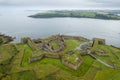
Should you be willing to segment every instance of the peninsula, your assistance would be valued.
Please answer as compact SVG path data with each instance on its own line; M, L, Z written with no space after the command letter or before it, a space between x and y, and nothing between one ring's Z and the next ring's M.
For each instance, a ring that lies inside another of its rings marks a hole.
M79 10L81 11L77 10L79 11L75 10L77 11L72 10L74 11L51 11L40 13L39 13L32 15L31 15L27 17L38 18L61 18L62 16L62 18L66 17L79 18L89 18L98 19L113 20L120 20L120 16L116 15L118 14L109 13L111 12L97 11L85 11Z

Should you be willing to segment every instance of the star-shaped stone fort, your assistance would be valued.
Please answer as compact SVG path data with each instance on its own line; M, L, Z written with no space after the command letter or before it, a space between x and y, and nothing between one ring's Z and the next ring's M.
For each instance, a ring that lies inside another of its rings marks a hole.
M54 35L56 36L52 36L48 38L42 38L44 39L38 38L40 39L35 39L31 40L31 39L27 37L28 38L22 38L21 41L22 43L26 44L30 45L29 46L32 50L33 51L32 55L29 59L29 63L33 63L34 62L39 61L45 58L51 58L60 59L62 64L63 64L75 70L77 70L81 64L84 64L84 60L83 57L87 55L92 56L90 57L97 60L106 66L112 68L114 68L114 66L112 66L106 63L99 59L100 58L95 57L95 55L102 56L109 56L109 52L108 54L102 47L104 44L105 46L105 39L95 38L93 40L89 40L85 38L79 36L75 36L59 35Z

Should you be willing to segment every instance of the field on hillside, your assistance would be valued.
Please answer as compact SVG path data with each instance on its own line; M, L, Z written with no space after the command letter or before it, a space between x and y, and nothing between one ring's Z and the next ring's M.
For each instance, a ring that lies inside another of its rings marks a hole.
M95 54L95 56L107 63L111 65L114 65L115 67L114 69L107 67L89 56L90 55L82 56L82 58L83 62L77 70L74 70L68 67L61 63L61 60L59 59L45 58L39 61L38 61L31 63L29 62L29 58L33 56L33 51L29 45L20 43L18 44L4 44L0 46L0 80L119 80L120 78L119 73L120 75L120 49L111 46L105 45L98 45L97 47L104 50L105 52L109 54L109 56L99 56ZM77 40L65 40L66 45L69 45L62 51L61 52L62 54L66 52L68 50L72 50L78 46L83 43ZM75 54L79 54L78 53L82 54L84 51L82 52L76 51ZM59 47L54 43L52 43L53 45ZM73 60L73 57L70 59ZM93 49L97 49L96 47ZM51 54L53 53L51 52L50 52ZM37 53L40 54L42 53Z

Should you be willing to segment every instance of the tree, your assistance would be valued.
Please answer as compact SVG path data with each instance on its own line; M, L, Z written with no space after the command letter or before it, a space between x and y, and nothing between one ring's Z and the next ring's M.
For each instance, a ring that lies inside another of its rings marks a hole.
M1 37L0 39L0 44L2 44L3 43L3 39Z

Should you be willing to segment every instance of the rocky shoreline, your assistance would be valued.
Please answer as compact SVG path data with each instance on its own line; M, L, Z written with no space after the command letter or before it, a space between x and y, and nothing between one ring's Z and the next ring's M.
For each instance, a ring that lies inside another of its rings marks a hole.
M0 33L0 44L6 44L14 40L16 38L14 37L13 37L3 34Z

